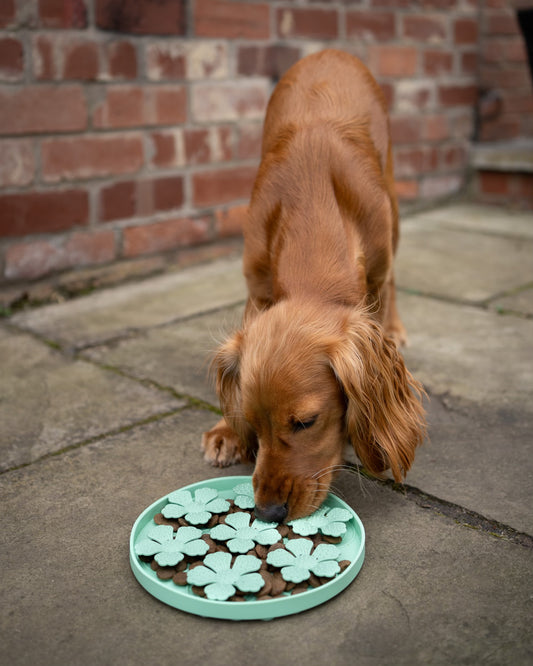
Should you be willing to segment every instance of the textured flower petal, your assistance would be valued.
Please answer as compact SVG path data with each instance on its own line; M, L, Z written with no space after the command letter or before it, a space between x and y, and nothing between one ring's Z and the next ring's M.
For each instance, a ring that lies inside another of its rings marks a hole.
M229 540L226 544L229 550L233 553L245 553L253 549L255 545L254 540L247 538L241 538L237 537Z
M197 539L186 543L181 545L181 551L185 554L189 556L200 556L205 554L209 550L209 546L203 539Z
M212 569L205 566L198 566L193 569L190 569L187 573L187 582L192 585L204 586L208 584L216 581L216 573Z
M333 522L325 524L321 528L321 532L325 535L333 537L340 537L346 533L346 524L343 522Z
M254 494L253 487L251 483L244 483L238 485L233 488L235 495L234 501L237 506L242 509L250 509L255 507Z
M169 503L162 508L161 513L167 518L180 518L184 516L187 511L185 507L179 504L175 503Z
M236 581L235 584L238 589L244 592L256 593L264 586L265 582L262 576L258 573L250 573L241 575Z
M271 528L273 529L266 529L258 533L254 536L254 540L258 543L262 545L272 545L275 543L279 542L282 538L280 534L277 529Z
M185 490L178 490L169 494L167 498L168 501L175 504L184 505L188 504L192 502L192 496L190 492Z
M202 535L202 531L196 527L188 526L183 526L178 529L176 535L176 540L183 544L196 539L200 539Z
M150 539L142 539L135 544L135 551L137 555L142 556L152 556L161 551L161 544L154 541Z
M339 549L335 545L331 544L319 544L313 552L313 558L318 561L327 560L337 560L340 554Z
M220 552L217 552L206 555L204 559L204 564L215 572L219 572L229 570L231 566L232 555L230 553Z
M225 601L234 594L236 590L234 586L228 583L215 582L210 584L205 587L205 592L208 599L212 600L221 601Z
M282 567L291 565L297 560L291 553L284 549L278 549L268 553L266 559L267 563L273 566L278 567Z
M176 550L170 551L162 551L155 555L155 561L161 566L174 566L180 562L184 557L183 552Z
M152 525L145 533L146 537L155 541L159 542L160 544L172 541L174 533L172 526L168 525Z
M195 501L199 503L206 504L212 500L218 497L218 491L212 488L209 488L200 488L195 491Z
M225 524L220 524L213 527L210 531L210 535L213 539L222 541L234 538L236 535L236 530L230 526Z
M328 521L336 522L340 521L341 522L347 522L351 520L352 514L347 510L339 507L335 507L330 510L327 514Z
M237 512L239 513L228 514L225 520L226 525L229 525L237 530L249 527L250 521L250 515L246 513Z
M252 555L239 555L235 560L232 570L242 575L258 571L260 568L262 563L260 559Z
M309 569L299 566L297 564L281 568L281 574L283 579L289 582L298 583L302 582L310 577L310 573Z
M211 513L205 510L199 510L195 509L194 511L189 512L185 514L185 519L194 525L202 525L208 522L211 517Z
M311 571L316 575L320 577L326 577L331 578L335 576L340 570L340 566L336 561L332 560L328 560L326 561L320 561L311 567Z
M287 542L286 547L292 553L297 557L305 556L309 555L313 546L313 542L308 539L292 539Z
M229 510L230 506L229 502L222 498L215 498L206 503L205 506L206 510L212 513L223 513Z

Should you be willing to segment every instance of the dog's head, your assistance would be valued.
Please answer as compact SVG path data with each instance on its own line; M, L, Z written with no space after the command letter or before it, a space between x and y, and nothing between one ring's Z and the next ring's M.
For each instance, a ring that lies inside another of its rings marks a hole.
M256 316L218 350L214 363L217 374L217 388L225 418L243 441L255 441L258 447L253 481L257 516L266 521L281 521L308 515L320 506L341 463L344 443L350 441L363 465L371 473L380 474L389 467L397 481L401 480L413 461L416 446L422 442L425 430L420 398L421 388L408 372L394 343L385 337L380 326L365 313L341 307L327 307L322 304L283 301Z

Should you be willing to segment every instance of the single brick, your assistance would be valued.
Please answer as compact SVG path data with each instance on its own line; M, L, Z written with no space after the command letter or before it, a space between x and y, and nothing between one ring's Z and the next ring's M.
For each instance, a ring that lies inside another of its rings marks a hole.
M369 62L371 70L378 76L399 77L415 76L418 64L418 51L415 47L406 46L376 45L369 48Z
M87 224L89 207L88 194L84 189L39 192L35 191L21 193L0 195L0 236L21 236L35 233L54 232L69 229L75 226Z
M120 219L129 218L135 216L136 206L136 185L135 181L123 181L104 186L100 189L99 200L99 219L104 222Z
M195 36L200 37L207 37L233 39L267 39L270 35L270 10L268 2L235 2L231 0L195 0L194 7L194 16Z
M95 107L93 114L93 126L96 128L122 128L133 127L143 125L145 121L144 112L145 107L144 102L144 94L143 89L139 87L121 86L108 86L105 90L105 98L100 104Z
M316 39L333 39L338 37L339 18L337 10L310 8L305 8L278 9L276 17L276 21L278 33L282 38L300 37L304 37Z
M427 16L420 14L415 15L407 15L403 17L403 26L404 36L417 41L428 42L441 42L445 40L447 36L446 18L439 16Z
M38 5L40 24L42 27L63 29L74 28L87 28L87 9L85 0L38 0Z
M366 40L374 40L382 42L393 39L396 34L396 25L395 14L392 12L378 12L370 10L364 11L348 11L346 17L346 28L348 37Z
M141 35L186 35L186 0L95 0L95 19L97 27L103 30L108 30L119 33L127 33Z
M108 69L109 75L113 78L133 79L137 77L138 70L137 53L133 43L126 41L113 41L106 45L106 54L108 61Z
M5 134L21 134L32 133L77 131L85 129L87 122L87 112L85 99L82 89L78 86L66 85L61 87L49 86L29 86L16 90L5 89L0 90L0 129Z
M42 154L42 165L43 179L47 182L56 182L60 180L95 178L136 172L143 164L143 148L142 137L137 134L123 134L117 135L106 134L102 135L88 135L70 138L56 138L43 141L41 148Z

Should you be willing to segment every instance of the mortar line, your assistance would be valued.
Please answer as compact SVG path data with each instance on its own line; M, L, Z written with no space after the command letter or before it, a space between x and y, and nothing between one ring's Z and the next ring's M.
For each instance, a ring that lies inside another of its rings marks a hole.
M401 494L421 508L430 510L434 513L451 519L459 525L471 528L494 537L503 539L533 550L533 535L519 531L509 525L497 520L488 518L477 512L460 505L438 497L411 485L398 483L390 479L380 479L370 475L359 465L350 461L344 461L344 466L350 470L379 485Z

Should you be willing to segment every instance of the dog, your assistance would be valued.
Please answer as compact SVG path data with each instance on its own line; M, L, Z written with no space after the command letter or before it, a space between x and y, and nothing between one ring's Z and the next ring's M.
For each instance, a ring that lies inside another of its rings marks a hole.
M398 208L394 190L393 165L386 107L380 88L364 64L356 57L334 49L305 57L290 68L277 85L268 104L264 125L261 162L254 185L244 232L243 267L249 293L241 327L214 353L213 368L224 418L202 436L203 457L215 466L255 461L253 480L256 518L269 522L281 522L308 515L320 506L337 471L342 467L344 444L350 442L363 466L373 475L382 475L389 467L396 482L404 478L425 435L423 389L406 368L398 347L407 341L396 307L393 261L398 242Z

